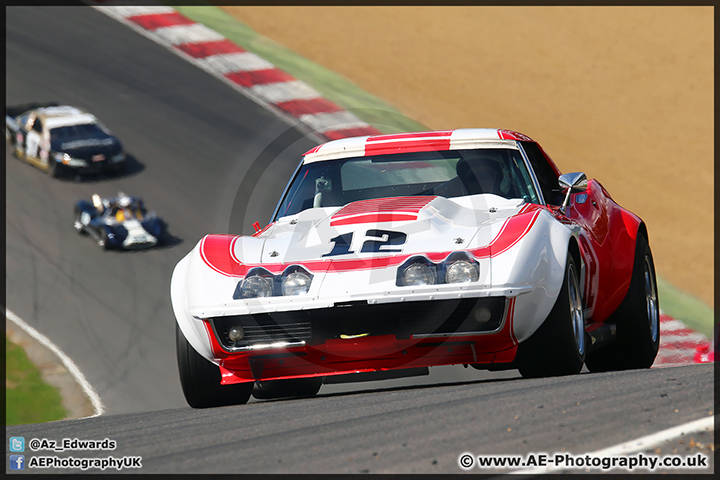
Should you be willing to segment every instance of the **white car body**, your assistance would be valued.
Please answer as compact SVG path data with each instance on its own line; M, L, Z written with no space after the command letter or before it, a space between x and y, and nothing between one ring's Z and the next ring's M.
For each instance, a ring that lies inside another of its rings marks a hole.
M307 210L295 216L281 218L256 237L231 237L207 236L176 266L172 284L173 306L181 329L192 346L209 360L218 362L211 351L206 329L200 319L211 317L332 307L336 304L365 299L369 304L464 298L502 295L514 299L515 317L523 320L513 322L512 334L519 342L531 335L547 316L554 303L563 281L565 258L554 255L536 256L541 252L565 252L572 232L568 227L559 227L548 214L517 201L510 201L488 194L454 200L436 197L418 211L417 220L331 226L333 216L342 208L324 208ZM397 266L414 254L445 255L460 249L478 253L474 257L480 264L479 282L408 287L396 285ZM288 265L307 265L311 259L315 260L307 270L314 275L310 291L305 295L232 300L232 294L242 276L232 271L247 271L249 265L262 265L273 273L281 273ZM402 252L384 253L359 253L361 243L377 237L365 236L366 229L376 227L406 233L409 239L402 247ZM321 258L329 249L329 238L354 232L353 253L340 260ZM461 246L454 242L458 237L465 240ZM346 265L335 269L336 261ZM272 252L279 252L278 257L271 257Z
M225 395L195 372L219 372L219 384L231 385L323 377L364 372L381 372L460 363L491 369L518 368L527 377L579 373L588 352L613 342L616 333L614 312L628 302L648 307L644 330L657 324L654 270L642 220L613 202L602 186L579 172L563 176L535 141L517 132L492 129L466 129L351 138L328 142L308 151L276 208L271 223L251 236L207 235L176 265L171 282L171 297L178 328L178 357L185 396L192 406L216 405ZM651 364L657 349L657 335L648 333L648 348L636 361ZM598 369L613 368L615 360L604 354L591 358ZM641 237L646 240L640 253L646 255L643 268L634 254ZM637 334L627 329L622 334L631 342Z

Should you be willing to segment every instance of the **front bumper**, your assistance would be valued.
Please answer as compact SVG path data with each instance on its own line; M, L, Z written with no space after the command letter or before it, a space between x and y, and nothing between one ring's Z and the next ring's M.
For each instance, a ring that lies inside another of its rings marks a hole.
M87 166L76 166L60 163L61 168L66 169L80 175L90 175L104 173L115 173L124 168L125 160L114 162L107 160L96 162L86 160Z
M341 303L329 308L301 311L213 317L203 320L210 339L213 353L221 368L223 384L254 381L343 374L456 364L492 364L513 362L517 343L512 334L512 317L515 298L497 297L477 297L461 299L384 304L371 304L366 301ZM229 328L242 326L244 337L234 343L228 336Z

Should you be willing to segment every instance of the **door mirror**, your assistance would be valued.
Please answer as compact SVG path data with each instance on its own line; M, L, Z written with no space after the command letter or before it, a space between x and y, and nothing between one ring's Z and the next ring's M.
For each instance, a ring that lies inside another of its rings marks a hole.
M570 193L579 192L586 190L588 183L587 178L584 172L574 172L561 175L558 179L558 182L562 192L566 193L565 198L561 207L561 210L564 214L570 198Z

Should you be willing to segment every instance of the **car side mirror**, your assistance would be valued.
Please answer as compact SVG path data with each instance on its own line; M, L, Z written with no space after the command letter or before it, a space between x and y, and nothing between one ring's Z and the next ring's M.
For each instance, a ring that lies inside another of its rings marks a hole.
M571 193L583 191L587 189L588 181L584 172L574 172L561 175L558 179L558 182L562 192L566 194L563 202L561 208L562 213L564 214L570 198Z

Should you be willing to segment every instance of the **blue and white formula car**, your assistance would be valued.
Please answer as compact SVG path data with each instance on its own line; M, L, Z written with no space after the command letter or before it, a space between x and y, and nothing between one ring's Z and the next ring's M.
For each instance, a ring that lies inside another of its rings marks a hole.
M162 219L158 217L154 211L147 211L142 199L119 192L117 197L102 199L98 194L94 194L91 201L79 200L75 207L74 228L81 234L88 234L94 238L102 249L138 249L154 247L163 243L166 235L166 225Z

